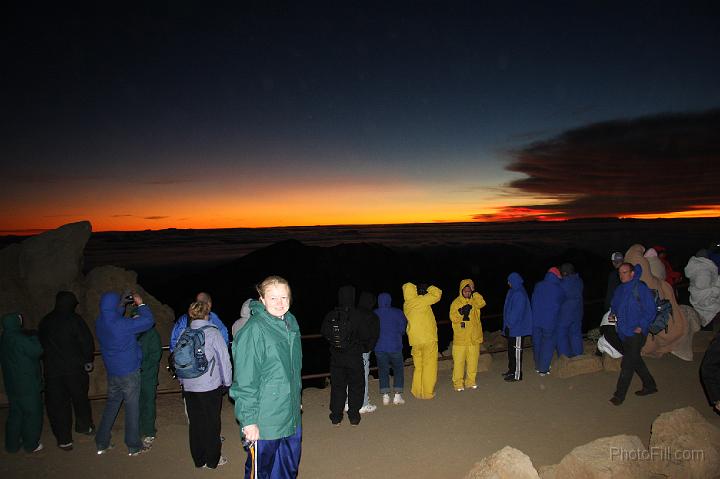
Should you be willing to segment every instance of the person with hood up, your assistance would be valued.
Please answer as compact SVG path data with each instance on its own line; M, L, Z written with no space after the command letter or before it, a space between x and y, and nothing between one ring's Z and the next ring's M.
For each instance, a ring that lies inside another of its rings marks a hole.
M100 299L100 312L96 320L95 329L107 375L107 398L101 420L95 438L97 454L104 454L114 447L111 443L111 430L120 409L124 402L125 414L125 442L130 456L136 456L150 450L142 442L139 429L139 400L141 384L141 373L142 351L137 339L138 335L150 329L155 324L153 314L138 293L133 293L131 297L123 298L117 292L105 292ZM136 307L137 316L130 318L123 315L125 307L131 301Z
M374 349L377 360L380 392L384 405L390 405L390 395L394 390L393 404L400 405L405 403L402 395L404 388L404 379L403 344L402 340L407 324L407 320L401 309L390 306L392 299L390 293L380 293L378 297L378 308L374 310L379 319L380 330L379 337ZM389 372L392 366L393 376L393 386L391 390L390 386Z
M575 272L574 266L570 263L565 263L561 265L560 270L562 277L560 284L565 294L565 299L561 305L558 323L557 336L557 349L558 355L563 355L569 358L583 354L582 322L583 318L583 282L579 274Z
M483 341L483 333L480 318L482 308L486 306L486 302L481 294L475 291L474 282L470 279L465 279L460 282L458 297L454 299L450 306L449 315L452 324L453 334L453 343L452 347L453 367L452 379L455 390L459 392L466 388L477 389L476 378L480 349L480 345Z
M362 344L363 351L362 355L364 370L364 396L363 405L360 410L361 414L374 412L378 407L370 402L368 386L369 375L370 355L376 344L379 336L379 319L373 311L375 304L375 299L374 294L364 291L360 294L357 309L357 313L361 316L360 321L360 337Z
M177 342L185 329L188 327L188 317L186 313L177 319L171 332L169 347L169 351L173 352ZM227 345L229 345L229 338L227 328L220 318L215 313L211 311L209 317L210 323L218 329ZM209 293L201 292L196 295L196 301L200 301L208 303L212 309L212 299Z
M48 418L59 448L66 451L72 450L73 446L72 428L73 420L73 409L75 414L75 432L87 435L94 434L95 429L92 417L91 406L88 396L89 386L89 372L93 371L94 349L94 339L90 330L83 318L75 312L78 302L75 295L68 291L57 292L54 310L41 319L38 330L38 336L44 351L43 357L45 386L45 399Z
M23 317L19 312L3 315L1 322L3 330L0 339L0 364L2 368L5 391L9 402L9 409L5 429L5 450L10 453L18 452L21 447L28 452L38 452L44 448L40 440L43 422L42 383L40 361L43 350L38 337L22 329Z
M291 291L288 282L280 276L268 276L257 286L260 299L250 302L251 318L233 340L233 381L229 395L235 402L235 416L247 441L253 443L254 454L248 454L245 467L245 478L258 477L278 479L295 478L298 474L302 446L301 397L302 384L301 380L302 356L301 335L297 320L289 310L291 302Z
M627 262L622 264L618 270L622 284L616 290L611 305L611 322L616 322L617 331L623 346L623 355L620 372L615 392L610 400L612 404L618 406L623 403L634 373L638 374L642 382L642 389L634 393L639 396L645 396L657 392L657 386L641 355L642 348L646 340L649 328L655 317L656 311L654 295L645 283L641 281L642 268L639 264L634 266Z
M511 272L507 279L509 287L505 300L503 312L503 333L506 337L508 342L508 370L503 374L505 381L513 382L522 380L522 338L532 334L532 311L530 301L523 284L523 278L517 272Z
M438 342L436 321L432 309L432 305L440 301L443 292L435 286L416 285L408 281L402 287L404 301L403 310L408 322L407 331L414 367L414 372L412 381L411 392L414 396L420 399L432 399L435 395L434 389L437 381Z
M240 316L233 324L231 328L231 332L233 339L240 329L246 324L250 317L250 303L252 302L252 298L249 298L242 304L241 309Z
M700 316L702 325L705 326L711 322L720 311L720 279L718 273L718 267L713 261L708 258L707 250L701 249L694 256L690 258L688 263L684 270L686 276L690 282L688 289L690 296L690 303Z
M682 273L674 270L668 256L668 250L663 246L657 245L652 248L657 252L658 257L664 266L666 275L665 279L671 286L676 287L678 283L682 282L683 277Z
M329 341L331 390L330 394L330 412L329 417L333 425L339 425L343 418L343 412L346 402L348 407L347 412L351 425L357 425L360 421L360 411L363 402L364 384L363 354L365 346L361 336L364 327L362 323L363 316L358 313L355 307L355 288L349 284L338 288L338 306L326 315L321 326L321 334Z
M222 444L221 439L221 413L224 393L232 382L232 367L227 347L221 334L209 321L210 305L205 302L198 301L191 304L187 313L190 320L190 328L196 330L204 327L204 351L209 367L205 373L195 378L178 379L182 385L189 423L188 431L190 451L195 467L214 469L227 463L227 459L221 455Z
M533 317L533 349L536 371L542 376L549 374L551 360L556 347L558 320L561 306L565 299L565 294L560 283L561 274L557 267L553 267L548 270L543 280L537 283L534 288L531 300L531 305Z

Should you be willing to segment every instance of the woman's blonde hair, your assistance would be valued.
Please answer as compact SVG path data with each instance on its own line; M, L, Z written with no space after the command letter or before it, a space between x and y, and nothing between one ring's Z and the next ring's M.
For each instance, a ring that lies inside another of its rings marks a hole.
M188 317L193 320L199 320L206 319L209 313L211 308L209 304L205 302L201 301L196 301L191 304L188 310Z
M271 275L263 280L263 281L256 286L256 289L260 296L260 297L264 298L265 293L267 289L271 286L276 285L286 285L288 292L288 299L291 300L291 290L288 281L281 277L276 275Z

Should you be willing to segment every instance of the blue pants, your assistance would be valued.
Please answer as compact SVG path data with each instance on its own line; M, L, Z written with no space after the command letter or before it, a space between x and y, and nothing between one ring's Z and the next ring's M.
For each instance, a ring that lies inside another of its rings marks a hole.
M273 440L258 440L255 446L256 450L258 469L253 476L251 475L253 466L252 455L248 453L245 468L245 479L288 479L297 478L301 453L302 427L298 426L295 433L291 436Z
M395 352L380 352L376 351L375 353L378 365L379 385L379 390L381 394L386 394L391 392L390 383L390 369L392 366L393 376L393 389L395 393L403 393L404 383L404 369L403 356L401 351Z
M129 452L135 452L143 447L139 432L139 406L140 384L140 369L123 376L107 375L107 398L101 421L96 433L95 440L97 449L102 450L110 447L111 430L123 401L125 408L125 443L128 448Z
M534 327L533 330L533 351L536 368L538 371L544 373L549 371L550 365L555 348L557 339L556 334L556 328Z

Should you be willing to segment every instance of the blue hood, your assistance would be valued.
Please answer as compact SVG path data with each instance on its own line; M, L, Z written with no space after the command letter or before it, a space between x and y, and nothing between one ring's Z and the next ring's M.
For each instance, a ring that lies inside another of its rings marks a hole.
M515 272L511 272L508 277L507 280L513 290L523 286L524 281L520 274L519 274Z
M387 308L391 307L391 305L392 299L390 294L388 293L380 293L378 296L378 307L381 308Z

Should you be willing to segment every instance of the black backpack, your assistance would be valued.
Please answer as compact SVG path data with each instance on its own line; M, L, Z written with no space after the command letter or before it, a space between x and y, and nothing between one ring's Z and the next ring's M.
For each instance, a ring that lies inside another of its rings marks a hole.
M351 338L352 334L351 330L350 313L348 308L336 307L328 318L327 320L326 337L332 347L338 350L346 350L351 344Z

